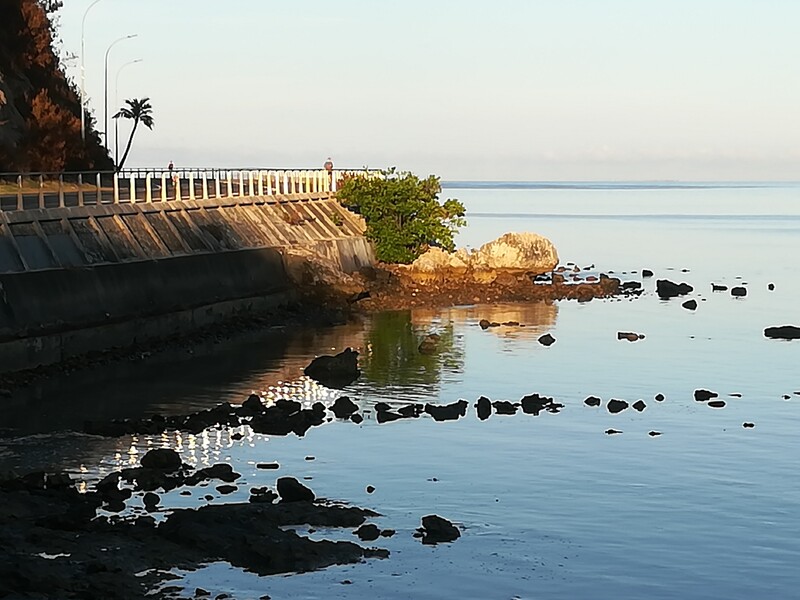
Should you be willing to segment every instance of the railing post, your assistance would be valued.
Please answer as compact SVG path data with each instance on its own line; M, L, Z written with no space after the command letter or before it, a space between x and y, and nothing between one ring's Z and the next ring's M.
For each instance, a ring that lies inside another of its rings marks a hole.
M272 187L271 183L272 175L270 171L266 171L266 186L265 191L268 196L272 195Z
M238 173L239 196L245 195L244 194L244 184L243 173L240 169Z
M120 200L119 185L119 173L115 171L113 177L113 200L114 204L119 204Z
M130 203L136 203L136 176L132 173L130 173L129 175Z
M202 197L204 200L209 198L208 190L207 173L208 172L204 171L202 173Z
M23 179L22 175L18 175L17 180L18 185L17 194L17 210L22 210L24 205L23 200Z
M43 176L41 173L39 176L39 183L38 206L40 208L44 208L44 183Z
M263 176L263 171L259 170L258 173L258 193L259 197L264 195Z
M215 189L215 197L220 199L221 195L221 190L220 179L221 173L217 171L215 175L214 173Z
M161 193L160 195L162 203L167 201L167 190L166 175L163 171L161 174Z
M191 200L195 200L194 177L194 172L190 170L188 178L189 188L189 199Z
M310 193L311 191L311 172L307 170L305 172L305 187L303 191L306 193Z
M152 203L152 196L151 177L151 173L147 172L145 175L145 203Z
M231 171L227 171L226 176L227 174L227 197L231 197L233 196L232 185L232 173Z
M102 199L103 199L101 187L102 185L101 178L101 174L98 172L96 176L97 197L96 201L98 205L102 204Z
M65 205L63 174L59 174L58 187L58 193L59 207L64 207Z
M288 194L288 171L283 171L283 192L284 194Z
M180 177L177 173L173 175L173 180L175 195L174 200L179 201L182 199L181 194L182 196Z
M248 171L249 195L251 197L255 195L253 172L254 171L250 170Z
M331 190L329 191L336 193L337 183L336 171L332 170L330 174L331 186Z
M84 206L83 183L82 174L78 173L78 184L77 182L78 188L78 206Z

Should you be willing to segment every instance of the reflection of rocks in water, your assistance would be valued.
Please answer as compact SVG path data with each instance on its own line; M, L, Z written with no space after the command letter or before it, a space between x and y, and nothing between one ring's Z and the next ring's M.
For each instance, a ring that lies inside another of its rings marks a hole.
M509 303L478 305L440 309L430 309L416 308L411 311L412 322L418 327L429 327L436 322L481 323L481 327L490 331L494 334L506 338L538 337L545 333L555 325L558 309L557 304L541 301L528 303Z
M455 335L454 321L438 311L414 311L385 312L371 315L361 360L363 379L369 382L370 386L379 387L392 386L396 397L425 395L431 397L436 395L443 372L459 373L463 370L464 352L463 340Z

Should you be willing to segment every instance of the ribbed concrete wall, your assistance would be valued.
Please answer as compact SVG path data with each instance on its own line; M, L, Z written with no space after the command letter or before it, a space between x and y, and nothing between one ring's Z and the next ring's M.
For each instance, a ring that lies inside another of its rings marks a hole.
M94 350L103 350L186 332L242 311L256 311L291 301L293 292L281 252L288 247L305 247L339 264L342 270L349 273L374 261L371 246L363 237L364 223L327 194L297 195L39 209L0 213L0 371L11 371L51 363Z

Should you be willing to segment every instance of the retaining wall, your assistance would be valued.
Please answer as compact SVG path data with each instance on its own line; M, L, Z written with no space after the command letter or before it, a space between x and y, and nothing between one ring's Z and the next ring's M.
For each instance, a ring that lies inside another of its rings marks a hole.
M183 333L244 311L260 311L290 302L295 295L283 261L282 250L288 247L305 247L335 262L347 273L374 262L371 246L363 237L364 223L327 194L304 194L288 196L236 197L227 199L106 205L28 210L0 213L0 371L11 371L52 363L95 350L104 350Z

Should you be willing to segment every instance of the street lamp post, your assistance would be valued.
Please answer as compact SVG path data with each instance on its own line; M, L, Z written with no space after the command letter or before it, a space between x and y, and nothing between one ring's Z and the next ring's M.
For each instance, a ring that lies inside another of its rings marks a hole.
M106 149L108 149L108 58L110 51L113 47L115 45L123 40L135 38L139 34L131 34L117 39L110 44L105 52L104 65L104 136Z
M126 67L130 65L142 62L143 59L139 58L124 64L117 70L115 78L115 106L119 106L118 93L118 82L121 71ZM114 162L115 166L119 164L118 149L118 129L119 119L115 119L115 147L114 154L115 158Z
M89 11L92 7L101 0L94 0L87 8L83 16L81 26L81 61L80 65L81 85L81 112L80 116L81 120L81 136L83 141L85 141L85 108L86 104L85 95L85 43L84 39L85 21Z

